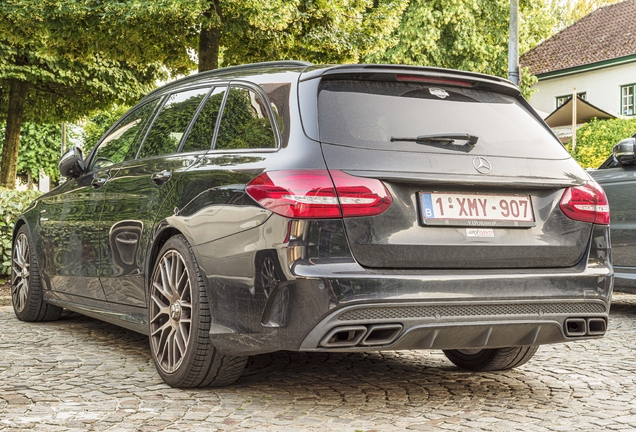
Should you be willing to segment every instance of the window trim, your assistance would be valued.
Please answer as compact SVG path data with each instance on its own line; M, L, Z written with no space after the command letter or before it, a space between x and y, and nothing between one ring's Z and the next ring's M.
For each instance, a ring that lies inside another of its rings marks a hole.
M631 117L636 116L636 83L630 83L632 84L620 85L619 100L619 111L620 115L625 116ZM623 89L628 87L632 87L632 114L623 114Z
M222 113L227 95L228 94L229 82L222 82L220 83L215 83L203 100L193 116L182 138L177 150L177 153L181 153L189 135L195 123L206 104L216 89L224 87L225 89L225 93L219 109L219 113ZM217 118L212 138L210 142L210 147L206 150L202 150L190 151L183 154L206 152L210 150L215 139L219 122L220 124L219 118Z
M276 121L271 108L271 102L264 91L259 86L252 83L240 80L231 80L228 86L228 90L226 93L220 109L220 114L218 118L210 151L221 153L221 152L230 153L241 152L239 153L262 152L275 152L280 150L282 141L281 135ZM232 87L236 87L254 91L262 98L265 103L265 107L264 108L273 131L276 144L276 147L272 148L237 149L216 149L216 142L221 122L224 114L226 101Z
M157 105L154 110L146 120L143 126L145 128L150 119L154 119L156 116L158 107L163 106L165 94L144 102L136 104L123 114L116 122L112 124L102 136L85 159L85 167L90 167L97 152L97 150L105 138L107 137L116 129L121 125L128 115L148 104L158 101ZM142 137L138 148L138 152L145 137L148 130L148 128ZM93 169L84 173L91 173L101 170L99 169ZM128 161L124 161L120 163L111 166L118 166ZM129 160L136 160L136 155L135 158Z
M200 89L208 88L208 91L195 112L195 118L215 87L216 86L208 84L206 85L201 85L177 89L164 95L164 98L160 105L160 108L155 112L151 122L145 132L134 159L139 160L139 156L149 133L163 109L165 105L172 95ZM158 156L165 156L179 153L184 141L184 139L189 131L193 120L192 118L181 139L177 148L174 152L163 155L155 155L146 157L141 159L149 159Z
M568 95L557 96L555 97L556 107L555 109L557 109L568 102L568 100L572 98L572 94L568 94ZM583 91L581 92L577 92L577 97L582 97L580 98L586 101L587 101L587 91ZM561 98L566 98L566 99L560 106L558 103L559 99L563 99Z

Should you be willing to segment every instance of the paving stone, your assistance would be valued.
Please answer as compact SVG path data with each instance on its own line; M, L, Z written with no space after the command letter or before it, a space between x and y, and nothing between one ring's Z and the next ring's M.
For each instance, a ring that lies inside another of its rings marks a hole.
M617 294L614 299L608 334L602 339L543 346L531 361L519 369L494 373L468 373L455 369L439 351L415 351L344 354L282 352L252 357L240 381L228 388L174 389L164 384L158 376L151 359L146 337L102 322L75 314L58 322L31 324L17 321L10 307L0 307L0 431L36 430L45 432L102 431L265 431L269 432L337 430L347 432L463 430L468 431L507 430L529 432L542 431L601 430L636 431L636 296Z

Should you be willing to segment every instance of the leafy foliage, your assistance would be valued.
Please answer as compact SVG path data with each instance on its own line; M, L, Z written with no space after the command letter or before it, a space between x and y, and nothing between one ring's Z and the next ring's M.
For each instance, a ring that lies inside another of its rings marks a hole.
M60 125L25 123L22 128L20 141L22 150L19 154L18 163L18 173L24 175L29 174L34 180L38 178L40 171L42 171L54 181L59 180L58 164L60 155L61 145L61 129ZM0 130L4 130L4 126L0 124ZM0 140L0 151L2 148L2 143Z
M507 77L507 54L508 44L510 4L509 0L473 0L467 1L445 0L412 0L409 5L394 36L399 41L394 46L366 57L366 61L372 62L423 65L467 70ZM550 10L539 0L520 0L519 40L521 52L532 47L551 34L553 21L549 14ZM526 89L533 82L530 77L522 75L522 84Z
M244 89L232 88L228 96L219 127L219 132L216 144L216 149L238 149L261 148L272 148L276 146L275 140L269 119L255 108L252 102L251 92ZM253 95L255 103L260 102L260 98ZM264 109L261 105L260 110Z
M11 260L12 234L16 219L27 207L29 203L39 196L39 192L33 191L21 191L11 190L0 187L0 275L10 275L11 269Z
M205 105L202 109L186 139L183 150L184 152L206 150L211 148L214 131L221 104L225 94L225 90L216 89L213 93L207 100Z
M576 132L577 143L573 157L583 168L596 168L611 155L613 146L621 140L632 136L636 131L636 119L631 118L629 119L615 119L601 120L595 119L581 126ZM571 144L566 146L571 152Z
M369 54L386 49L393 41L388 37L397 26L408 1L404 0L321 0L317 1L285 0L255 1L227 0L220 2L222 19L216 15L216 24L221 26L221 41L223 64L229 65L258 61L285 59L300 59L318 63L343 63L360 62Z
M83 144L83 148L87 151L93 148L98 141L114 123L128 111L129 107L128 105L119 105L115 104L109 108L98 112L86 121L83 127L81 137Z
M554 21L553 33L555 33L569 26L595 10L600 7L621 1L622 0L572 0L568 1L556 0L546 0L547 6L550 10L550 14Z
M141 148L140 157L147 157L176 152L181 139L201 102L209 90L209 88L204 88L178 94L172 95L169 100L165 103L159 115L155 120Z

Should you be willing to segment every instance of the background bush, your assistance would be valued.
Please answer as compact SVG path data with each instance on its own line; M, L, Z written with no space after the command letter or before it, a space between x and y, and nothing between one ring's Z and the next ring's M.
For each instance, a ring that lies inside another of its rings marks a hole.
M12 232L17 218L29 204L32 201L40 195L40 192L30 190L26 191L10 190L0 186L0 280L5 278L2 276L9 276L11 271L11 260Z
M576 132L577 143L573 157L584 168L596 168L611 155L612 147L621 140L632 136L636 131L636 119L617 119L603 120L593 119L593 120L581 126ZM567 148L571 153L571 144L567 144Z

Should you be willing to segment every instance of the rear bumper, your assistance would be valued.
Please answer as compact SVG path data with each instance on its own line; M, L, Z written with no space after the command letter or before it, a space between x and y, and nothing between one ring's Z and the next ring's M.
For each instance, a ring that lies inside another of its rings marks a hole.
M563 272L559 274L452 274L418 275L405 273L400 275L374 274L359 267L357 272L343 272L340 264L313 265L303 268L296 267L296 279L279 284L271 294L263 311L257 318L259 322L251 329L213 325L211 333L214 344L222 351L238 355L249 355L280 350L323 351L371 351L375 350L488 348L556 343L602 336L607 327L613 276L610 268L588 268L580 272ZM342 344L329 343L330 336L349 326L360 331ZM306 270L323 271L331 267L324 275L300 275ZM574 320L579 326L568 332L566 320Z
M236 355L250 355L281 350L304 351L358 351L420 349L465 349L547 344L599 337L606 331L614 277L609 250L609 233L607 227L596 226L593 230L587 253L577 266L568 268L535 269L447 270L378 270L363 268L345 252L336 259L311 251L312 244L323 245L321 241L277 243L268 240L268 223L262 228L215 242L210 261L202 254L197 258L204 271L213 301L211 339L221 352ZM281 280L271 291L260 286L258 268L264 257L273 259L281 273ZM253 252L246 252L245 244L260 246ZM284 232L272 230L278 239L286 237ZM309 227L300 232L309 233L315 228ZM326 222L316 225L316 230L325 226Z
M318 324L302 342L300 349L307 351L338 350L349 351L383 349L467 349L546 344L564 342L578 338L602 336L607 328L607 304L601 301L589 301L575 302L556 301L550 302L495 303L491 302L472 303L468 302L440 304L390 304L347 307L332 314ZM577 320L576 331L568 331L564 324L568 320ZM358 328L360 333L347 340L352 330Z

